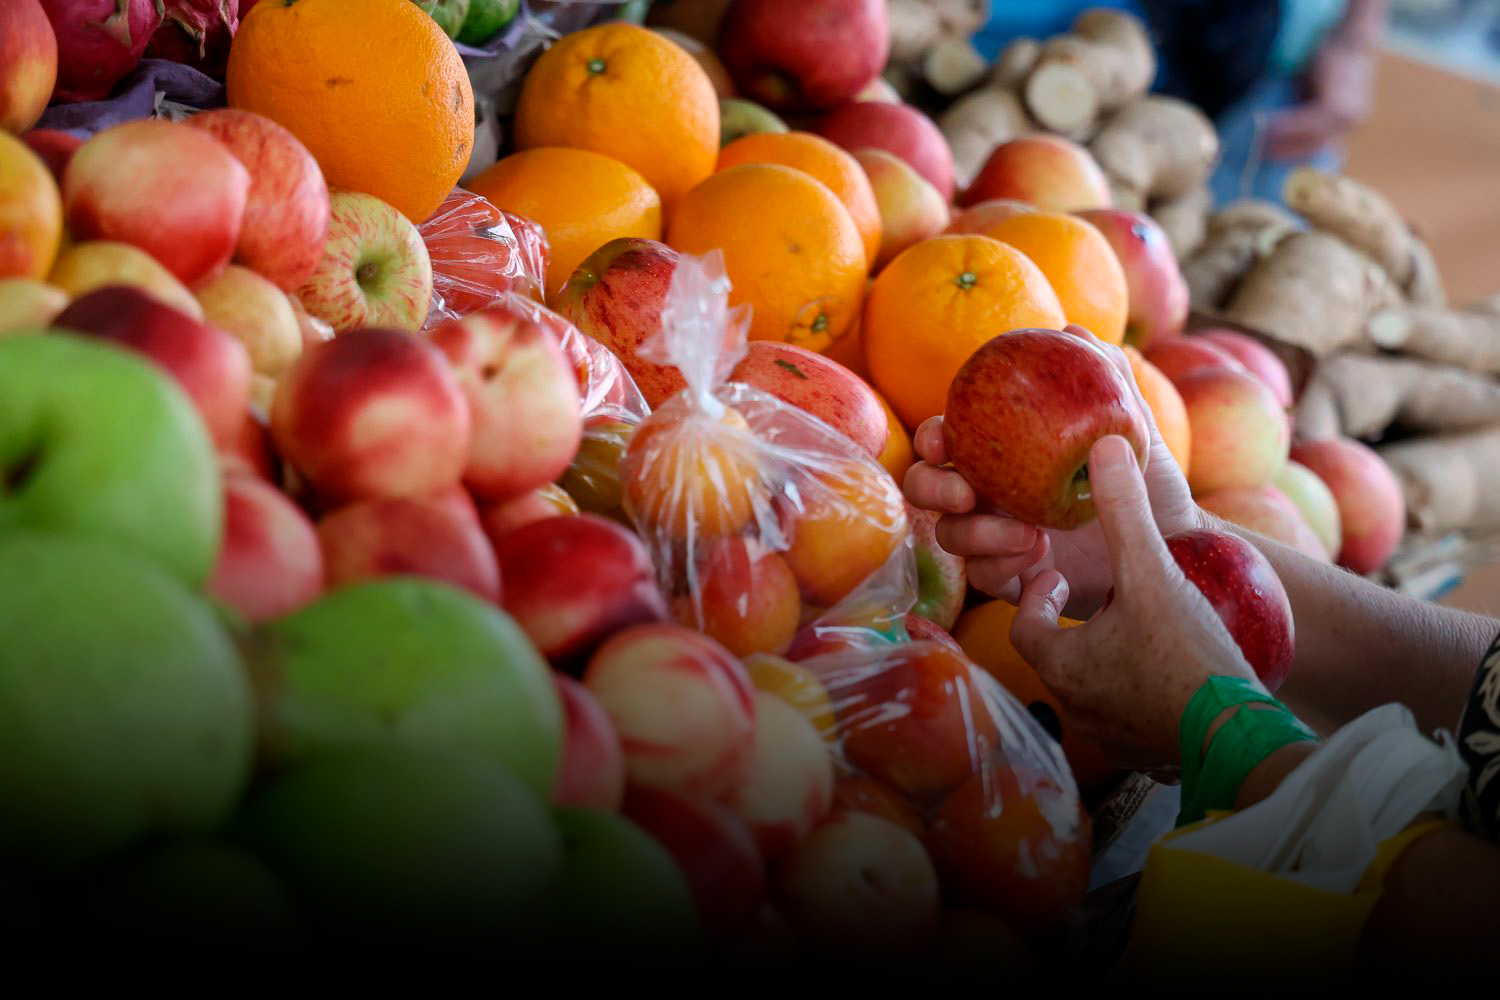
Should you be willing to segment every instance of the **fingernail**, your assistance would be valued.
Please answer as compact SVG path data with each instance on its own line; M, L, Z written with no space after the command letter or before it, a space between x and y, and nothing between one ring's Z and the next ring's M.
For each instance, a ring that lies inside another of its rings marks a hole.
M945 508L955 509L961 506L965 498L965 491L963 485L955 479L949 478L943 482L939 488L938 497Z
M1134 461L1134 456L1124 438L1117 435L1112 435L1099 440L1094 447L1091 460L1097 470L1117 471Z
M1048 591L1048 601L1060 611L1065 607L1069 591L1066 579L1058 573Z

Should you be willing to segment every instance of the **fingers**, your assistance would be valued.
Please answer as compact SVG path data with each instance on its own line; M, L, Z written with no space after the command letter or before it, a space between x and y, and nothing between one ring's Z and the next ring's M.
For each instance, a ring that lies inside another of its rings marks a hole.
M1017 556L1027 553L1036 544L1039 533L1038 529L1006 517L982 514L963 516L947 516L940 518L936 526L936 536L939 543L947 552L964 557Z
M1065 633L1058 621L1068 600L1069 592L1067 581L1053 569L1035 575L1023 589L1017 604L1018 609L1011 628L1011 641L1017 652L1040 673L1045 672L1054 659L1055 644Z
M942 434L943 416L936 416L925 421L918 427L913 440L914 451L921 460L936 466L942 466L948 461Z
M913 505L921 509L935 511L942 514L967 514L977 506L977 497L972 488L959 473L920 461L908 470L904 482L904 491L907 498Z
M1138 586L1149 588L1162 586L1169 581L1164 567L1174 565L1153 515L1145 483L1133 451L1123 437L1109 435L1093 445L1088 466L1094 502L1109 551L1115 581L1122 597Z
M1050 557L1050 539L1043 533L1039 533L1036 542L1024 553L1017 555L967 558L966 569L970 583L977 589L992 596L1015 603L1019 598L1023 584L1039 573L1053 569Z

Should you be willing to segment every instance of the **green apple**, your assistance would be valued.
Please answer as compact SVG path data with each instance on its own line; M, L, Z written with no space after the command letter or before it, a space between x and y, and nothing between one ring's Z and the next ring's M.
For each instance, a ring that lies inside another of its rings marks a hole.
M33 333L0 339L0 532L23 527L94 537L145 554L191 585L201 584L212 570L220 541L222 504L215 452L200 417L185 393L151 362L114 345L70 335Z
M610 813L579 808L557 808L553 814L562 838L564 857L562 872L556 891L557 921L554 943L583 952L637 955L645 949L657 953L686 952L698 944L698 925L693 895L685 874L666 848L629 819Z
M756 103L739 98L725 98L720 100L721 148L738 139L748 135L766 133L786 133L790 129L776 114Z
M433 580L388 578L342 588L267 627L257 638L251 661L252 679L262 696L262 744L273 763L301 760L330 752L395 744L449 747L471 750L510 770L544 800L550 800L562 754L562 708L547 664L512 619L496 607L454 587Z
M209 605L158 566L136 554L89 539L18 531L0 535L0 828L0 859L57 871L92 862L153 833L190 833L212 828L232 812L249 775L253 755L254 725L252 696L233 645Z
M512 21L518 12L521 0L472 0L456 40L468 45L480 46L489 41Z
M308 917L340 931L450 938L477 934L499 947L503 934L538 932L548 924L551 895L562 865L561 840L544 803L515 776L482 757L460 751L405 747L332 755L297 766L267 785L248 805L239 822L240 836L288 877L308 907Z
M453 38L457 37L467 17L470 6L470 0L417 0L419 6L432 17L448 37Z

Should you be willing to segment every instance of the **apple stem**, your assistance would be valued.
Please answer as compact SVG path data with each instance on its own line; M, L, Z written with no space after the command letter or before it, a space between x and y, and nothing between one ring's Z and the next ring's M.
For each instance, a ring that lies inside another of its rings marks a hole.
M361 264L356 270L356 278L359 284L363 287L374 281L378 277L379 269L374 262L367 261Z

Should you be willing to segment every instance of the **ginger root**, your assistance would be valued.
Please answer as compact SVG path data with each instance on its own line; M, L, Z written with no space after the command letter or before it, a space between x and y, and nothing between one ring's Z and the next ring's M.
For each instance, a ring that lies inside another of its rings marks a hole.
M1299 167L1290 174L1284 186L1284 199L1289 207L1303 215L1312 225L1337 237L1364 253L1382 267L1396 284L1404 287L1411 277L1414 266L1412 232L1393 205L1379 192L1347 176L1325 172L1311 167Z
M1400 482L1406 500L1408 523L1419 531L1430 534L1500 527L1500 428L1491 428L1471 433L1414 439L1385 446L1378 450Z
M1411 274L1401 288L1406 298L1413 305L1440 307L1447 304L1447 295L1437 263L1428 244L1423 240L1413 235L1411 249Z
M973 92L959 99L936 120L951 149L960 186L966 187L982 167L996 146L1032 130L1033 125L1019 99L1013 92L996 87L988 87Z
M1192 303L1200 308L1215 309L1222 307L1258 259L1273 249L1276 243L1297 228L1297 220L1273 202L1246 199L1231 203L1208 218L1203 244L1189 257L1179 256Z
M922 60L922 76L935 91L945 96L950 97L966 92L982 81L989 72L989 64L967 39L958 37L946 37L941 39L927 51Z
M891 45L890 58L892 62L907 63L920 60L925 54L944 34L943 23L936 6L924 0L887 0L887 15Z
M1074 20L1069 33L1047 40L1023 88L1023 97L1032 115L1048 129L1065 134L1087 130L1102 114L1123 106L1145 94L1157 72L1154 48L1142 22L1130 15L1104 8L1092 8L1084 11Z
M1212 194L1206 186L1200 185L1175 198L1162 200L1151 207L1150 213L1166 234L1178 261L1186 261L1203 244L1207 236L1209 215L1212 205Z
M1377 347L1472 371L1500 375L1500 315L1472 310L1453 310L1437 307L1414 305L1383 310L1371 317L1368 327L1371 340Z
M1041 43L1035 39L1027 37L1019 37L1012 40L1000 53L990 74L990 81L994 86L1012 90L1018 89L1033 70L1041 53Z
M1152 95L1128 105L1106 122L1088 146L1104 172L1122 186L1137 191L1147 198L1174 198L1185 194L1207 180L1219 156L1219 139L1212 123L1199 109L1174 98Z
M1500 383L1483 375L1411 359L1349 353L1328 358L1319 365L1303 395L1296 417L1296 431L1305 438L1328 437L1330 431L1352 437L1372 437L1396 423L1412 431L1429 432L1467 431L1500 424Z

